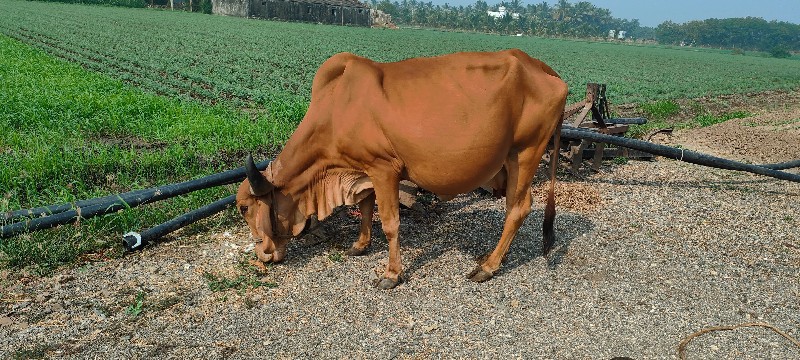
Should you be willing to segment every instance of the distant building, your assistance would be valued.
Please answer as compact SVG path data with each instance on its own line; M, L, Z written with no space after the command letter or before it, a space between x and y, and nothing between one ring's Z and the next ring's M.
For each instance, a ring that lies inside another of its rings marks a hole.
M498 11L495 11L487 10L487 15L497 19L501 18L507 15L509 15L514 19L519 19L520 15L519 13L509 13L506 7L502 6L498 6Z
M626 39L627 35L627 31L623 30L613 30L613 29L608 31L608 38L613 39L617 39L622 40Z
M390 16L378 10L372 9L365 4L357 0L212 0L212 13L222 15L307 22L343 25L370 26L392 26Z

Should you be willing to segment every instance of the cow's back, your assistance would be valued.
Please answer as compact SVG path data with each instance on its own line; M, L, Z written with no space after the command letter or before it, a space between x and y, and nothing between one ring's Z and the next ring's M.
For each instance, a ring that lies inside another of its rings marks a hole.
M361 157L365 164L381 153L396 158L406 178L435 193L451 195L470 191L491 179L503 165L511 149L546 142L550 136L562 111L566 94L566 84L547 66L517 49L493 53L460 53L431 58L418 58L392 63L378 63L349 54L337 55L322 66L314 82L314 91L319 99L312 99L312 107L321 105L329 109L335 142L342 155L357 163Z

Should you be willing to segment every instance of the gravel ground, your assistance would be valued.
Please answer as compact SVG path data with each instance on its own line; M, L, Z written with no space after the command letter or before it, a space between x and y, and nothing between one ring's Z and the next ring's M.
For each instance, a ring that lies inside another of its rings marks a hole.
M800 184L663 160L608 166L582 180L561 176L556 248L546 259L540 255L542 204L538 201L512 247L501 271L491 281L477 285L464 278L475 266L474 259L493 248L500 236L504 202L472 193L438 205L426 216L408 211L401 214L401 241L407 281L391 291L377 291L370 284L387 262L387 245L376 222L372 249L363 257L348 258L341 254L358 234L358 220L345 214L326 221L327 241L298 241L290 247L287 261L260 273L248 263L252 246L243 225L220 233L184 236L117 259L89 263L43 278L7 271L1 272L0 358L319 358L502 358L607 359L618 356L646 359L675 358L679 341L703 328L753 322L768 323L800 339ZM693 340L686 349L690 359L800 359L800 349L768 328L752 327L704 334ZM246 279L246 284L215 292L210 274L229 279ZM691 143L679 133L672 141ZM751 159L756 163L764 157L756 153Z

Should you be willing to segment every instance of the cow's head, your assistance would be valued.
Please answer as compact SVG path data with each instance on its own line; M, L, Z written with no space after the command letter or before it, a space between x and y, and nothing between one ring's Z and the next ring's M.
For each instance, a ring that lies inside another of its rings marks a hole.
M267 262L277 262L282 261L286 254L287 243L291 238L300 234L306 225L305 218L299 210L297 202L290 197L285 195L277 188L257 169L252 157L248 156L246 163L247 177L239 187L236 198L236 206L248 224L252 237L257 241L255 252L260 261Z

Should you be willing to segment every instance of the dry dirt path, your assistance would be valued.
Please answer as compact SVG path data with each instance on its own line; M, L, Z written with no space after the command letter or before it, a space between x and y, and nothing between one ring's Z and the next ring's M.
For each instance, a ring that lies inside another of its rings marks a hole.
M509 358L604 359L622 355L642 359L676 358L678 343L687 336L706 327L754 322L768 323L800 339L800 184L664 160L609 166L581 181L564 176L560 185L562 199L556 225L559 239L550 258L540 257L542 205L540 201L522 228L500 273L488 283L476 284L465 280L477 257L495 246L503 220L502 201L471 194L437 206L430 216L402 213L401 240L408 281L392 291L378 291L369 284L386 263L388 249L376 223L374 245L366 256L354 258L341 256L358 231L357 220L346 215L326 223L329 240L315 244L294 244L285 263L272 266L262 275L247 264L250 244L243 225L220 233L185 236L117 259L86 263L42 279L6 270L0 273L3 312L0 316L0 358L182 359L187 358ZM757 116L679 133L659 141L754 163L800 159L800 104L797 94L787 94L792 101L772 102L752 110ZM693 359L800 358L800 348L768 329L756 327L704 334L688 344L688 356ZM244 279L250 286L214 283L211 275L229 280ZM213 292L210 284L234 288ZM262 283L275 283L278 287L252 286Z

